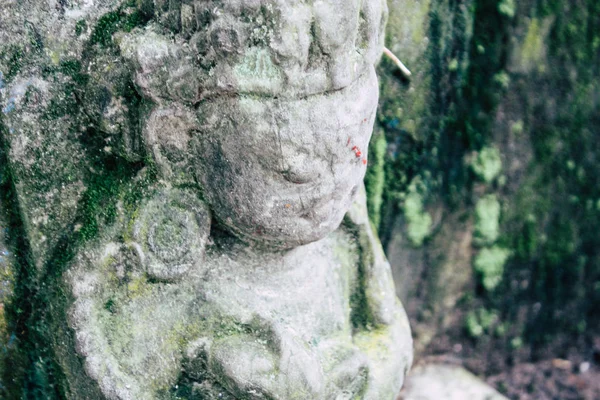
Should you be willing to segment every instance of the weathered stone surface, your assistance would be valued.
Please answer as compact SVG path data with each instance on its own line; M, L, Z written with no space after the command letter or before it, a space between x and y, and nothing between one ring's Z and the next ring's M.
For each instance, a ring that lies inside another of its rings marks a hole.
M316 240L339 225L364 177L366 153L360 157L351 148L367 149L372 128L377 100L377 81L372 67L354 84L330 95L291 101L245 99L212 101L200 107L201 118L207 122L201 129L202 137L194 141L198 179L206 185L213 181L212 188L206 194L218 219L243 238L288 248ZM239 160L234 163L222 162L225 160Z
M223 390L239 398L311 399L354 398L359 395L368 399L394 398L410 360L409 328L405 317L394 296L389 267L368 226L364 210L359 205L344 227L324 239L283 253L251 250L235 240L207 247L204 260L191 267L184 278L175 283L155 281L146 269L152 264L152 248L144 249L150 238L141 238L113 229L78 255L66 278L75 300L69 311L70 326L74 328L77 351L85 358L85 371L98 382L105 397L122 399L161 398L201 390L214 395ZM201 244L182 241L172 245L182 253L199 251ZM154 209L156 200L152 199L135 213L143 218L147 207ZM73 397L88 395L74 388ZM174 197L160 190L156 197Z
M77 139L80 134L71 116L64 110L59 111L61 115L54 115L53 105L66 99L54 97L65 90L65 77L57 74L55 83L37 77L17 78L3 95L4 103L2 109L10 143L9 159L15 175L19 177L15 183L19 196L19 204L31 247L38 269L73 219L74 213L85 189L83 181L83 168L85 164L85 154Z
M58 1L41 2L29 1L22 2L8 1L0 5L0 101L0 108L7 135L5 139L9 147L8 159L15 178L15 184L19 197L18 201L36 266L40 269L61 236L68 231L85 188L84 177L89 160L80 142L82 131L85 127L79 116L75 87L74 62L83 53L84 37L77 36L75 26L80 19L92 23L104 12L108 11L108 2L97 2L75 1L67 9Z
M406 385L402 392L400 399L407 400L461 400L465 399L478 400L507 400L507 398L463 368L455 366L439 364L429 364L415 367L411 372L407 378Z
M384 1L161 1L57 3L58 13L36 4L28 4L41 29L20 30L19 13L6 24L17 35L39 37L39 47L23 49L23 65L13 69L10 55L3 58L0 67L6 82L1 93L9 167L15 178L16 198L37 272L30 277L40 288L33 300L42 317L39 330L46 333L54 369L29 373L49 377L61 397L76 399L394 399L412 360L410 329L403 309L395 295L390 267L368 220L363 182L378 96L374 65L381 52L387 9Z
M2 208L2 203L0 203L0 395L5 395L5 387L1 378L5 373L5 369L10 366L8 357L10 348L14 345L14 332L11 331L6 314L6 310L13 298L14 292L14 285L15 275L13 254L9 250L9 246L7 238L8 228L4 215L4 210ZM0 175L0 184L3 179Z

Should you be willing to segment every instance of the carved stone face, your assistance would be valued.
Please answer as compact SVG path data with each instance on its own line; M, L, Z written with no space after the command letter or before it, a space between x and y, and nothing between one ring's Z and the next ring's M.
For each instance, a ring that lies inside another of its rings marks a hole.
M202 105L198 111L200 120L204 122L193 152L197 159L199 179L206 189L205 194L218 219L232 231L246 239L263 242L280 247L292 247L320 239L338 227L351 204L353 195L362 181L366 167L366 152L371 134L377 102L377 80L372 69L352 85L338 92L294 100L255 99L250 97L217 99Z
M171 112L172 116L186 114L184 126L198 125L188 142L188 134L166 133L163 127L148 129L147 142L177 142L176 147L186 154L186 174L191 170L203 187L205 196L219 221L243 239L281 248L290 248L320 239L338 227L364 175L367 162L367 153L378 97L374 64L381 51L386 12L385 0L321 0L312 2L281 0L232 0L227 2L185 1L177 9L164 8L160 21L179 33L174 43L152 32L124 46L124 53L135 53L137 68L136 82L145 94L159 104L175 102L196 111L195 122L190 122L189 112Z

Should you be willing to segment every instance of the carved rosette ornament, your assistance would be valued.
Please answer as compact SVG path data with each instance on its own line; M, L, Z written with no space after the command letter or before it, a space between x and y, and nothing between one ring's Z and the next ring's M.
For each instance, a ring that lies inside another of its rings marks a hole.
M211 219L208 207L191 193L182 190L160 191L141 207L139 214L135 218L132 230L132 237L134 241L131 245L137 250L144 269L149 276L157 280L170 281L176 281L184 277L192 269L198 269L202 267L206 243L210 230Z

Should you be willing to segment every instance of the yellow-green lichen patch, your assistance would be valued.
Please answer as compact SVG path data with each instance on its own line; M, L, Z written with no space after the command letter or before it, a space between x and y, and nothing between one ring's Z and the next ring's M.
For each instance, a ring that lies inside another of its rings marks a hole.
M234 75L240 88L245 91L250 92L255 91L259 93L266 91L270 93L277 93L281 88L283 84L283 76L281 72L272 60L268 50L257 47L250 47L246 52L240 63L234 67Z
M348 235L338 235L336 230L331 236L336 238L335 245L333 248L333 254L337 261L336 264L340 266L337 272L342 289L344 298L351 299L353 289L358 285L358 276L356 266L359 259L358 249L355 242L348 239ZM347 308L347 314L349 318L352 314L353 303L349 302Z
M385 186L385 154L387 147L387 143L383 132L378 132L371 141L369 148L369 164L365 178L365 186L367 193L367 203L370 221L374 224L376 232L379 227L381 216L380 214L383 201L383 193Z
M499 223L501 207L496 195L492 194L482 197L477 203L475 209L475 222L474 243L481 246L493 244L497 239L499 235Z
M521 45L517 47L515 54L517 55L516 63L521 71L530 72L535 71L544 72L546 67L547 41L554 18L548 17L542 19L533 17L529 20L526 32Z
M516 136L519 136L523 134L524 130L524 123L522 119L519 119L511 124L511 133Z
M432 218L424 209L422 195L417 191L417 187L414 181L409 187L409 191L405 198L403 207L404 215L407 221L407 235L412 244L417 247L421 246L430 232L432 223Z
M354 336L354 343L369 360L369 380L362 394L359 398L372 400L379 399L390 399L395 397L401 386L403 369L408 369L411 356L405 354L404 357L396 353L399 349L393 333L394 327L388 326L373 330L360 332ZM396 364L397 369L393 371L387 371L380 366L390 363L392 358Z
M474 338L478 338L484 335L484 333L489 333L493 325L497 323L499 318L497 312L493 310L489 310L485 308L481 307L476 310L470 311L467 315L465 321L465 325L467 332L470 336Z
M511 251L499 246L494 246L492 247L482 249L477 255L474 262L474 268L481 280L483 287L488 291L494 290L501 282L504 272L504 266L511 255Z

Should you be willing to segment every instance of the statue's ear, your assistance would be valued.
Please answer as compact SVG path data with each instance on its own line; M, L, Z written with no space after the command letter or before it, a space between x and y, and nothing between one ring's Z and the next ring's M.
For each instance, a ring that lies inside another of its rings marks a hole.
M78 95L84 116L95 131L97 138L96 143L88 143L87 146L100 147L110 154L121 157L130 162L137 162L145 158L145 148L142 141L140 123L150 111L153 103L145 98L133 80L133 66L122 59L111 55L99 55L86 66L86 84L80 91Z
M180 105L174 104L167 106L156 106L145 120L142 133L144 141L149 153L156 165L160 178L170 182L179 184L194 183L194 175L191 169L191 158L195 157L190 143L199 130L195 114L189 109Z

